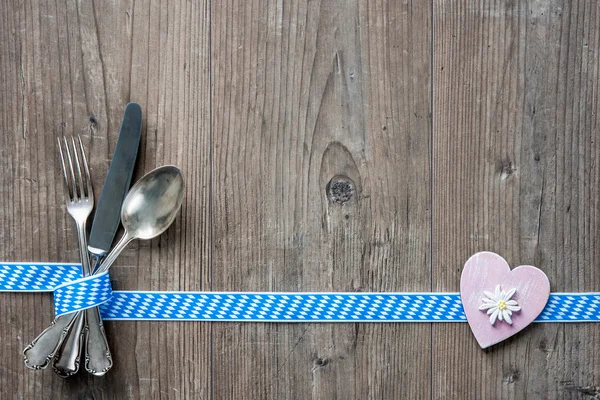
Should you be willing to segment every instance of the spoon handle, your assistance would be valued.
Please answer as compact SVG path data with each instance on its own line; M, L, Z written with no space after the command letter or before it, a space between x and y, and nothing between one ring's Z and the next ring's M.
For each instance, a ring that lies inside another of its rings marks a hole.
M97 306L86 310L86 317L89 329L85 346L85 368L87 372L96 376L103 376L113 365L112 357L105 333L103 323Z
M129 234L129 233L126 229L123 235L115 246L108 254L101 263L97 270L92 274L97 275L105 272L109 269L116 259L124 249L135 237Z
M87 320L89 329L85 349L85 369L91 374L98 376L103 376L113 365L112 357L109 346L107 341L103 324L98 307L87 309L86 312ZM118 256L133 238L126 231L114 248L93 272L94 275L103 273L107 271Z

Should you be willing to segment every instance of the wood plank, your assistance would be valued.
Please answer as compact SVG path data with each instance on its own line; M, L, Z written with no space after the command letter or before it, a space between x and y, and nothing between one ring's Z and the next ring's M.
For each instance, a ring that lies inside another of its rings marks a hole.
M160 239L131 245L111 271L115 288L159 290L456 291L463 262L475 251L492 249L514 264L532 263L547 271L555 291L599 291L600 279L594 266L598 264L600 155L598 139L600 7L592 1L515 3L436 0L433 5L390 2L215 2L148 1L74 2L0 2L0 152L0 210L1 260L77 260L75 229L64 208L54 137L80 133L89 151L97 198L114 147L124 105L131 100L141 104L145 114L141 157L136 177L160 164L173 163L183 167L189 185L180 220ZM466 325L267 325L180 323L106 323L116 361L114 370L103 380L82 375L65 382L49 371L35 372L24 369L20 351L50 321L51 299L46 295L0 294L2 372L0 379L1 398L155 398L339 398L583 398L600 394L600 332L592 325L536 325L511 340L486 352L479 350ZM211 116L214 121L214 145L211 141ZM433 100L433 129L428 123Z
M15 4L4 2L0 6L0 33L6 40L0 45L2 149L2 169L0 228L4 241L0 254L2 260L76 261L78 257L74 223L65 212L55 141L58 135L81 134L89 155L96 195L98 199L116 141L125 104L130 101L139 102L144 113L143 136L136 178L158 165L173 163L184 169L188 186L181 217L160 239L134 244L126 250L111 270L114 288L149 290L201 290L210 288L210 140L209 23L208 2L159 4L154 2L129 1L105 2L58 2ZM84 373L66 381L57 378L52 371L28 371L22 363L21 349L50 322L51 298L46 295L0 294L0 315L10 323L0 324L4 359L0 381L2 398L78 397L83 398L144 398L163 396L178 398L210 398L210 326L201 324L106 322L109 339L115 359L115 368L104 379L95 379Z
M597 139L599 108L598 96L600 11L597 2L555 0L544 2L500 2L494 1L434 2L434 112L433 283L436 291L457 291L462 265L472 253L482 250L493 250L505 257L511 265L532 264L541 268L549 277L553 291L600 291L600 277L594 270L599 261L599 249L594 244L599 237L600 143ZM514 338L487 351L479 349L466 324L434 325L433 336L433 398L581 398L600 394L599 330L593 325L535 324Z
M430 51L431 11L427 3L267 1L259 0L244 2L227 1L212 3L213 128L214 132L213 290L280 291L414 291L430 289L429 157ZM214 398L427 398L430 392L430 326L415 324L398 325L228 324L214 325Z

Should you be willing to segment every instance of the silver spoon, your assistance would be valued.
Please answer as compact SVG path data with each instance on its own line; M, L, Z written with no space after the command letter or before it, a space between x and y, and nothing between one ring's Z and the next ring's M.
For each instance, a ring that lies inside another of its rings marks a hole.
M163 166L150 172L140 179L130 190L123 203L121 211L121 221L125 231L120 240L101 263L95 274L99 274L107 271L128 243L135 239L142 239L149 240L162 234L173 222L182 203L185 184L183 174L180 169L174 166Z
M182 204L185 184L182 171L174 166L164 166L156 169L143 176L130 190L123 203L121 211L121 221L125 231L123 235L117 244L106 257L95 273L99 274L107 271L129 242L135 239L151 239L160 235L172 224ZM29 368L38 369L47 367L62 344L80 311L59 316L23 351L25 364Z

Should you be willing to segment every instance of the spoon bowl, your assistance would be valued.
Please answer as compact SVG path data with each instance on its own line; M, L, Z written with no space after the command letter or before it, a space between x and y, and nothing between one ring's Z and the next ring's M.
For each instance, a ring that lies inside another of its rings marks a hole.
M125 230L124 234L119 241L101 264L95 274L99 274L107 271L118 256L128 243L134 239L151 239L160 235L172 224L181 206L183 200L185 185L182 171L174 166L169 165L155 169L144 176L132 186L123 203L121 211L121 221Z
M121 221L126 231L132 236L139 239L151 239L163 233L173 222L182 203L184 192L184 178L180 169L174 166L164 166L151 171L139 180L130 190L123 203L121 211Z

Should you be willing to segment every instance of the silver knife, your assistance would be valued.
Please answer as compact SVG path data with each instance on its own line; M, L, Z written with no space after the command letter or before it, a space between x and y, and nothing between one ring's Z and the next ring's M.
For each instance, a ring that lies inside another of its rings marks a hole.
M140 106L135 103L129 103L126 107L114 153L95 213L88 243L88 250L92 256L92 269L97 268L101 260L109 251L120 222L121 205L129 189L137 156L141 134L142 120L142 114ZM97 376L102 376L113 366L112 358L104 330L103 324L97 308L93 308L86 312L87 323L90 328L87 331L86 346L85 369L90 373Z
M140 139L142 123L142 114L140 106L135 103L130 103L126 106L117 143L95 213L88 243L88 250L94 258L93 266L97 267L99 260L108 253L120 222L121 205L129 189L137 155Z

